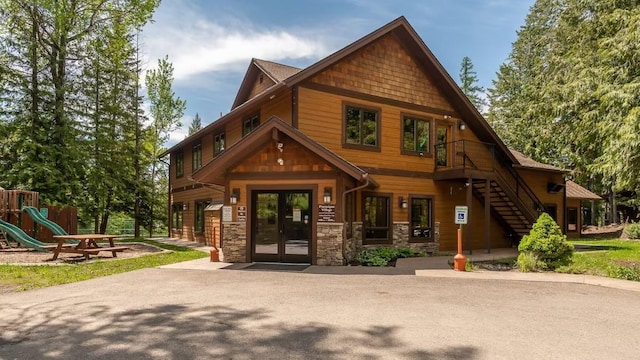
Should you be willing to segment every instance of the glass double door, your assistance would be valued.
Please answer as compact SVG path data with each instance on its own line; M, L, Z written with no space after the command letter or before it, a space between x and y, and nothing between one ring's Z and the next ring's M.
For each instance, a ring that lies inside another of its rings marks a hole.
M311 208L311 191L252 191L252 261L297 262L311 263L310 248L312 219Z

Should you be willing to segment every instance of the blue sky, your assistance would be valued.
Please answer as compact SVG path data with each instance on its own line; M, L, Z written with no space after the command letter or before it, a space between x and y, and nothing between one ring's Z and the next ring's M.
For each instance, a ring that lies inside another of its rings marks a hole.
M142 42L147 67L155 67L158 58L168 55L174 66L174 88L176 95L188 102L182 121L183 127L173 133L167 146L185 138L191 120L198 112L205 126L228 112L252 56L303 68L312 64L400 16L405 16L452 77L458 82L461 59L466 55L471 58L481 86L489 88L499 67L506 59L517 36L516 32L524 22L525 17L534 0L423 0L417 1L341 0L281 0L277 1L245 0L164 0L155 13L154 22L143 29Z

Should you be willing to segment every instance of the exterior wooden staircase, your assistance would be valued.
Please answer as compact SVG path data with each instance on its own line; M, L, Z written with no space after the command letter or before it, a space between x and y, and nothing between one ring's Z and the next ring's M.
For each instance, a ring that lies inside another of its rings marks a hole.
M482 143L465 140L460 140L455 142L443 144L436 146L436 159L447 159L447 165L437 164L433 179L440 180L463 179L467 182L471 179L472 193L484 205L487 183L489 184L488 194L490 202L490 210L492 215L508 231L514 242L519 241L523 235L528 234L533 224L544 209L543 205L526 183L508 163L506 159L496 159L495 144ZM442 156L442 151L446 151L446 155Z

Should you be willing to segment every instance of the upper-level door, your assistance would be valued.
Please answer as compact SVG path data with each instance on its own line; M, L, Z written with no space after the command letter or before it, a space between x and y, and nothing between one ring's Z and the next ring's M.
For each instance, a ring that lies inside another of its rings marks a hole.
M452 142L452 126L447 123L438 123L436 129L436 166L450 166L451 164L450 156L451 156L449 147L451 146Z
M310 248L312 222L311 205L311 191L254 191L252 198L252 261L259 261L311 263Z

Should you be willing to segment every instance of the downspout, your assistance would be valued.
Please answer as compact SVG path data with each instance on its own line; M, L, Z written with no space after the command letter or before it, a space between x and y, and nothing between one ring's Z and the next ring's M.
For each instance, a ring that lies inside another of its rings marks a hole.
M345 227L346 221L346 212L344 208L346 201L346 194L360 190L369 186L370 184L369 173L362 174L361 180L365 180L365 183L363 185L344 191L342 195L342 202L343 206L342 217L343 227L342 231L343 239L342 238L343 245L342 249L343 261L345 262L345 266L349 262L347 261L346 246L346 225ZM353 228L352 231L353 233Z

